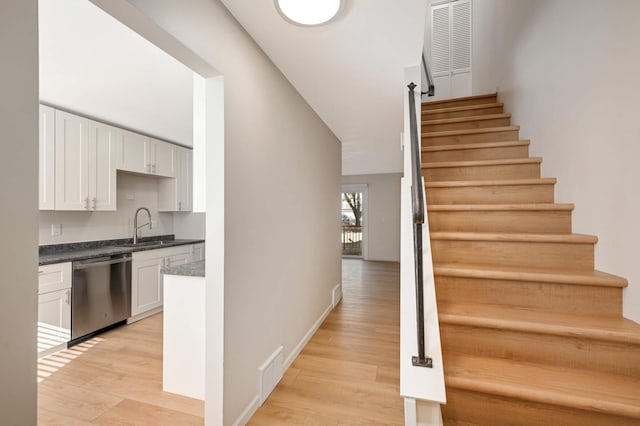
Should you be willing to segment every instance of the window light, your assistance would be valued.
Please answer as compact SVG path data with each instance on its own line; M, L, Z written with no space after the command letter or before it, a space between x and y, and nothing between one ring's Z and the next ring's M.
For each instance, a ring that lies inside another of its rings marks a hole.
M289 20L295 23L308 26L320 25L329 21L334 18L340 9L341 4L341 0L275 0L276 6L282 15Z

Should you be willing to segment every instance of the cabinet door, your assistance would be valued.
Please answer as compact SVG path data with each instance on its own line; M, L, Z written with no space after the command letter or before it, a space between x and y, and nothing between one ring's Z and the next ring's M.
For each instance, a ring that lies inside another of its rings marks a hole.
M136 316L149 310L163 305L163 292L161 270L164 263L164 256L158 257L147 257L147 255L141 257L136 257L136 253L134 253L132 264L132 316Z
M192 245L192 258L191 260L192 262L204 260L205 258L205 244L203 243L200 243Z
M193 163L192 150L188 149L182 149L180 152L179 175L177 185L178 183L178 211L192 211L193 175Z
M55 117L55 202L56 210L89 210L88 184L88 120L82 117L56 110Z
M55 110L49 106L40 105L39 134L39 210L53 210L55 206Z
M150 155L152 166L152 173L160 176L169 177L176 177L176 146L162 141L151 139L150 148Z
M150 173L150 167L148 167L146 150L149 142L149 138L129 131L123 131L121 138L120 147L118 151L118 160L115 165L119 169L132 172L143 173Z
M116 168L114 163L115 157L115 149L118 143L122 140L121 133L116 129L107 125L89 120L89 147L88 151L89 171L89 188L90 210L116 210Z
M167 268L186 264L192 262L192 256L191 249L187 249L189 250L166 257L165 267Z
M39 266L38 285L38 293L42 294L65 289L71 288L72 284L72 263L69 262L46 265Z
M175 146L176 170L176 177L172 178L160 179L158 185L159 194L158 197L158 211L192 211L192 150Z
M38 352L41 353L66 343L70 340L71 330L71 288L60 290L38 295L38 331L37 344Z

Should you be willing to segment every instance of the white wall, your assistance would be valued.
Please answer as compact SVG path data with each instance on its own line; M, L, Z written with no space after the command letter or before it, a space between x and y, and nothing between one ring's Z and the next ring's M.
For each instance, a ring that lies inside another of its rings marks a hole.
M33 0L4 0L0 9L0 55L2 62L0 69L0 130L2 134L3 153L0 157L0 193L4 202L0 212L0 270L2 274L0 281L0 325L0 415L2 424L23 425L28 426L36 424L36 331L37 273L38 111L37 2Z
M40 211L39 218L39 245L126 238L132 238L134 215L138 207L147 207L152 214L153 226L151 230L145 228L139 229L139 236L144 237L156 235L174 234L174 215L178 216L181 213L158 213L158 189L157 178L134 175L118 172L117 179L117 211L94 212L78 211ZM51 224L62 224L62 232L61 236L51 236ZM139 224L145 223L147 219L145 212L140 212ZM177 238L183 237L179 234Z
M205 235L206 213L192 212L182 213L173 213L173 231L176 237L176 238L199 239L204 239Z
M637 21L640 14L640 2L633 0L566 0L562 1L484 0L474 2L474 94L494 91L498 86L499 98L513 114L513 122L521 125L521 138L532 138L531 154L544 157L542 168L544 176L560 178L556 187L556 201L575 203L574 232L593 234L599 237L596 253L596 268L626 277L631 283L624 293L624 312L626 316L640 322L640 270L637 265L638 242L640 238L640 200L638 188L640 169L637 164L640 153L640 111L638 77L640 71L640 27Z
M277 11L272 0L254 1L221 0L256 41L343 143L342 160L342 175L351 175L400 172L402 168L402 156L398 148L398 136L402 129L403 102L399 88L404 86L404 68L419 63L426 5L424 0L406 0L398 1L382 0L344 1L342 11L329 24L311 28L289 24Z
M230 424L255 402L257 394L257 368L280 345L284 345L285 360L307 332L331 304L331 288L341 281L339 235L340 143L218 0L192 0L180 3L167 0L136 0L131 2L224 75L225 240L224 289L224 424ZM208 184L207 209L210 204Z
M144 133L192 147L193 131L193 74L191 70L107 14L87 0L39 0L40 86L40 99L44 102Z
M366 260L389 261L400 262L400 184L401 174L396 173L392 174L352 175L342 177L342 184L367 184L367 242L368 255Z

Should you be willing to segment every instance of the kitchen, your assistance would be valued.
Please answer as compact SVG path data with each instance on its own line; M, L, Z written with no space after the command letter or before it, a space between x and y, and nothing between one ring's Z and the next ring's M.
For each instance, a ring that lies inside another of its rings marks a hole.
M194 190L194 169L202 173L202 165L194 164L193 145L193 72L85 0L60 2L40 1L40 110L39 241L40 245L38 343L39 358L74 345L79 347L103 331L149 318L165 310L163 273L174 267L199 262L199 276L204 276L204 221L202 188Z

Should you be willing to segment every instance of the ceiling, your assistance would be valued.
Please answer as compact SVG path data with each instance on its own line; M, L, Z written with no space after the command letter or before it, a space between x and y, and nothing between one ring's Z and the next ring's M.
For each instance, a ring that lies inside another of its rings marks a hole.
M190 146L193 138L193 71L138 34L87 0L39 0L39 34L40 98L42 102L157 137Z
M342 143L342 175L401 172L400 134L403 124L404 68L419 64L423 41L427 2L423 0L343 0L344 4L339 16L325 25L314 27L304 27L286 22L277 11L273 0L220 0L224 4L329 127Z

